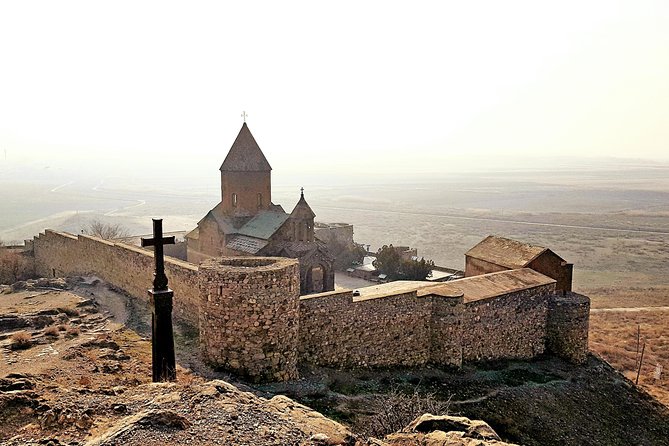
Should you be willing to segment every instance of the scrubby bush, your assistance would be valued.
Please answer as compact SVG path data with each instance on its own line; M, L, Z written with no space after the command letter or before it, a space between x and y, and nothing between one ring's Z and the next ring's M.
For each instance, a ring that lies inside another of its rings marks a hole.
M72 327L68 327L66 333L67 336L75 337L79 335L80 334L80 330L78 327L74 327L70 326Z
M44 335L52 337L58 337L59 335L59 327L55 325L51 325L44 330Z
M450 401L444 401L436 399L433 393L420 394L417 388L411 393L404 393L396 388L387 393L374 396L368 407L369 416L359 417L356 422L353 430L365 437L382 438L387 435L402 429L418 417L426 413L437 415L448 415Z
M26 349L32 345L32 337L29 332L23 331L14 333L11 337L11 348L15 350L22 349Z

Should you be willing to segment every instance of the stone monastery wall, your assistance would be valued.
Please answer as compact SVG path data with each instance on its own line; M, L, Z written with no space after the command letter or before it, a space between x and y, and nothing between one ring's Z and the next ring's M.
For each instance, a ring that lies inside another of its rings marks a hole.
M425 364L430 360L430 322L432 305L429 299L416 297L416 292L354 302L351 290L343 293L332 292L303 296L300 300L300 319L299 323L300 339L299 349L301 361L327 366L340 367L407 365L407 366Z
M555 284L551 284L507 294L493 298L474 301L466 304L461 315L463 355L463 362L496 360L502 358L521 358L526 359L544 353L547 324L548 303L555 290Z
M583 361L587 353L589 299L571 292L562 297L555 294L555 283L477 300L466 300L461 293L450 295L430 294L430 288L355 298L350 291L299 296L299 264L295 259L254 257L210 259L199 266L167 257L164 264L170 287L175 291L174 315L199 327L201 352L212 365L244 375L255 381L276 381L296 378L298 361L334 367L418 366L427 364L459 366L464 362L514 358L529 358L547 351L575 362ZM147 291L153 280L154 263L152 251L82 235L77 236L48 230L33 239L33 250L37 274L47 277L94 274L137 297L147 299Z
M33 244L36 274L45 277L62 277L70 275L93 274L123 290L133 296L148 299L147 291L153 282L154 264L153 252L135 246L111 242L85 235L74 235L47 230L35 238ZM169 287L175 291L174 308L174 315L193 324L198 325L199 292L198 287L198 266L166 256L165 261L165 270L169 280Z
M553 339L562 339L562 326L569 326L567 336L575 339L567 339L554 351L572 360L583 360L587 351L587 316L590 308L583 307L583 298L579 297L577 305L573 301L577 295L562 298L564 307L549 319L549 309L556 309L550 305L554 296L555 283L494 297L464 303L462 296L448 297L433 295L418 296L416 291L366 300L356 301L351 292L332 292L300 297L299 352L301 361L327 366L349 367L402 365L413 366L428 364L459 366L464 362L488 361L509 358L525 359L544 353L547 346L555 347ZM560 319L552 324L550 333L548 322ZM571 353L571 350L581 352L582 356Z

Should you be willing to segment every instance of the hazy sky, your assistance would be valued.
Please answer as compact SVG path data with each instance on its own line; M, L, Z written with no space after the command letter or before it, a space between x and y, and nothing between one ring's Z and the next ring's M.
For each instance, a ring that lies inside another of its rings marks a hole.
M55 155L86 161L96 157L112 165L158 156L183 166L221 162L241 125L241 111L247 110L249 126L274 168L289 172L307 165L316 171L437 170L460 163L497 160L502 156L599 156L669 158L669 1L510 1L358 2L237 1L233 2L59 2L5 1L0 4L0 149L7 149L8 158L53 162Z

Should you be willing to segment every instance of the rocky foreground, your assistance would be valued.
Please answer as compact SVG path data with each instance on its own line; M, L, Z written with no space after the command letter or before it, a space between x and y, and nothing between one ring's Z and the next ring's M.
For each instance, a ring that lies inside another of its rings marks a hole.
M486 423L458 417L424 415L399 432L381 439L361 438L343 425L284 396L265 398L223 380L208 380L179 366L177 383L150 383L150 342L125 326L123 302L109 298L103 306L99 305L100 291L97 281L75 283L76 294L65 289L72 285L61 279L41 279L0 289L0 443L8 445L154 445L174 444L269 445L506 445Z
M0 287L0 445L136 445L181 444L273 445L499 445L511 442L528 446L601 445L669 445L669 410L595 355L590 355L586 363L576 366L553 357L463 367L457 370L434 369L338 370L303 366L297 381L252 386L229 375L211 370L198 358L197 333L190 327L175 324L175 342L178 362L177 383L151 384L150 314L142 300L129 297L94 278L40 279ZM410 421L424 412L456 414L460 416L426 416ZM397 407L412 408L403 412Z

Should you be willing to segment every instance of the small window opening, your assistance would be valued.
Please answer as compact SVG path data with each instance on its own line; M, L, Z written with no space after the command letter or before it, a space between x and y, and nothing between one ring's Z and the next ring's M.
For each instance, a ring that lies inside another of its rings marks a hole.
M235 207L237 206L237 195L238 194L234 193L232 195L232 206Z
M257 203L258 207L262 207L263 204L262 199L262 195L263 194L259 193L257 195Z
M219 286L218 293L219 296L222 296L223 292L223 286Z

